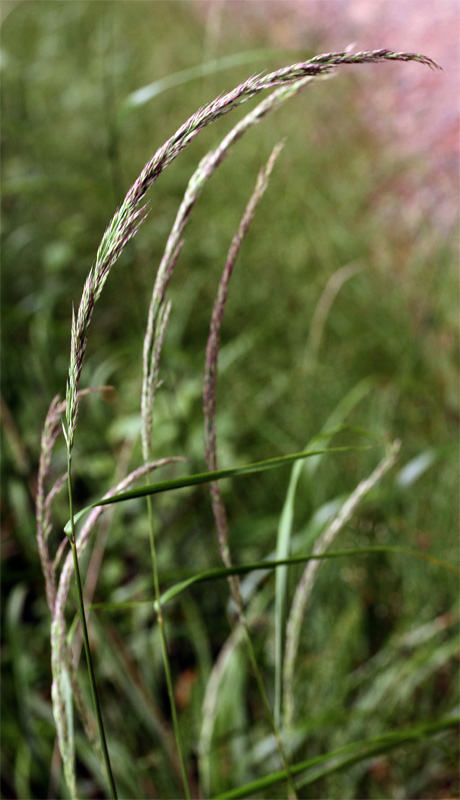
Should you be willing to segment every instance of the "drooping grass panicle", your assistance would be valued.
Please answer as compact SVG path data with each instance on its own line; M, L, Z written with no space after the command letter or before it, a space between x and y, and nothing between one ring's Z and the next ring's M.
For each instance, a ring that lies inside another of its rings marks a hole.
M204 157L190 180L182 202L175 219L157 275L150 304L147 329L144 341L143 359L142 420L142 437L144 461L150 455L153 420L153 409L155 393L158 383L159 361L170 310L170 303L165 305L166 290L183 244L181 237L193 207L202 191L204 185L224 158L232 142L236 140L271 109L276 107L277 93L286 98L301 87L298 85L274 92L264 110L258 107L230 132L218 148ZM233 596L241 615L243 611L237 580L231 579L230 584ZM221 502L220 507L223 518L216 523L219 531L226 527L225 511ZM259 191L259 200L262 195L265 187L260 191L259 180L255 194ZM163 624L161 613L159 617L160 628ZM266 180L272 167L271 162L267 172ZM152 562L156 564L156 557L152 556ZM213 509L217 516L217 504ZM223 536L222 541L229 537Z
M73 315L71 338L71 353L67 386L67 437L69 453L72 449L78 415L78 401L77 394L87 342L87 333L95 303L99 297L112 265L116 262L127 243L134 236L146 215L141 204L148 190L163 171L179 154L206 126L264 90L278 86L293 83L307 77L316 77L330 73L334 67L341 65L388 61L417 61L433 68L439 68L435 62L423 55L385 50L378 50L354 53L342 52L323 54L307 61L294 64L263 75L253 76L197 111L159 148L141 172L114 216L103 237L96 259L85 284L77 316Z
M157 383L153 376L158 373L159 357L162 349L156 345L156 327L165 300L166 290L174 270L183 245L182 235L192 211L205 185L229 152L231 146L270 112L276 110L288 99L313 80L310 76L289 85L278 88L259 104L231 129L215 150L209 152L200 162L189 182L169 236L163 257L158 270L150 304L143 353L142 429L143 454L145 462L150 457L154 399Z
M145 208L131 207L125 200L121 207L116 213L105 233L97 253L95 263L92 267L85 282L77 315L72 308L70 358L66 392L66 419L67 423L66 436L68 451L72 451L79 410L78 390L87 344L87 335L95 305L101 294L111 268L118 259L126 245L136 233L146 216Z
M216 394L220 337L220 332L227 299L230 279L243 241L249 229L257 207L267 187L271 172L284 144L282 141L275 146L265 166L259 173L255 189L248 203L237 231L231 244L213 308L207 345L203 387L203 399L205 434L205 460L209 471L217 470L216 417ZM228 567L232 564L228 544L228 528L225 510L222 500L219 484L216 482L209 485L223 563Z
M313 560L308 563L296 588L286 629L286 647L283 672L284 683L283 702L284 713L283 726L285 731L289 734L292 725L294 710L294 667L299 644L301 628L304 619L306 607L315 581L322 564L321 560ZM400 448L400 442L396 441L389 445L383 458L369 476L361 481L319 537L313 549L313 554L318 555L325 553L331 545L337 535L348 522L365 496L379 483L396 462Z

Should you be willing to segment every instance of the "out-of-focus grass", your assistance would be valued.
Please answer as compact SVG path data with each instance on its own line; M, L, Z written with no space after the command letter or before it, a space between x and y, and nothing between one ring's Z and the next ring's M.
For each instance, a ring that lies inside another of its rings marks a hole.
M239 143L206 189L191 221L173 286L173 311L162 360L164 384L156 404L154 456L185 454L195 466L203 466L201 379L210 311L225 255L260 166L279 137L289 138L235 269L224 323L218 398L218 440L221 467L298 450L317 432L345 394L369 375L375 383L348 421L402 440L401 466L428 452L425 471L389 478L342 535L344 545L401 544L416 546L452 563L457 557L457 445L458 402L456 386L457 292L453 238L439 237L429 219L416 231L405 216L403 200L391 194L395 170L417 168L416 164L392 165L354 110L360 77L352 70L311 88ZM11 417L3 413L3 579L4 603L2 792L5 797L67 796L53 755L54 729L50 702L49 623L34 533L33 498L41 426L51 397L64 389L68 360L70 316L107 221L151 153L197 108L250 73L298 60L298 52L205 77L163 93L121 120L119 110L131 91L208 58L204 28L185 3L71 2L8 4L2 39L2 200L3 398ZM297 686L300 760L357 738L450 712L456 700L456 578L415 559L373 557L355 564L336 561L323 567L308 614ZM204 132L159 180L149 197L150 217L113 271L95 315L83 379L86 385L114 384L116 394L84 400L74 456L77 502L84 505L109 487L119 458L139 463L141 351L149 297L157 265L188 178L200 158L232 124L224 119ZM115 615L94 616L95 651L117 780L125 796L177 796L179 783L164 727L167 705L152 611L145 606ZM224 583L195 590L168 612L171 653L187 746L196 756L203 694L215 657L229 633ZM303 796L433 797L455 792L455 770L448 752L427 744L323 780ZM254 778L257 762L252 743L264 740L258 700L240 650L224 683L211 770L217 791L233 784ZM206 490L159 500L160 561L165 587L185 570L220 563ZM289 476L267 473L226 489L233 553L240 562L271 553ZM114 602L148 589L146 520L141 505L117 514L110 531L95 597ZM373 453L325 459L312 482L301 478L296 509L296 532L304 532L314 511L353 488L375 461ZM314 363L306 350L313 313L330 278L347 263L361 268L340 289L327 316ZM269 686L273 667L272 584L263 587L256 644ZM98 796L94 757L77 727L80 791ZM219 56L254 47L253 41L220 41ZM384 211L390 197L399 210L389 225ZM404 64L374 68L380 81ZM57 502L57 515L66 520L65 502ZM419 632L421 644L406 643ZM262 772L271 766L259 756Z

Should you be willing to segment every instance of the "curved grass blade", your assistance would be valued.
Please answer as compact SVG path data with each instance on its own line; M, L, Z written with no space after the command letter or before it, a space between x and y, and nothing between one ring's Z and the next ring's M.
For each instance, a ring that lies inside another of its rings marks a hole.
M79 511L74 517L75 524L86 512L96 507L138 498L195 485L205 484L218 480L252 474L287 465L297 460L320 455L326 453L337 453L372 449L373 445L354 445L329 448L324 448L306 451L269 459L239 467L234 467L182 477L149 485L114 495L109 498L99 500ZM64 532L68 533L70 529L70 521L65 524Z
M287 599L288 595L287 574L287 569L280 569L276 576L275 605L275 672L274 683L275 687L274 710L275 723L280 726L281 720L283 669L285 642L285 626L287 614ZM346 428L343 421L354 408L372 389L373 382L367 378L361 381L344 397L331 414L319 434L306 445L306 450L311 449L321 442L326 446L334 434ZM276 550L276 555L278 559L288 558L291 548L296 493L303 465L302 461L297 461L293 466L284 504L279 520ZM309 475L311 480L321 461L322 454L318 454L309 462ZM367 437L375 438L375 434L365 431Z
M221 71L246 64L256 62L279 54L279 50L267 48L240 52L203 62L195 66L178 71L157 80L136 90L128 95L123 103L119 114L120 118L124 118L136 108L143 106L155 97L167 90L187 83L205 76Z
M286 628L286 649L283 667L284 692L283 697L285 730L289 734L294 714L295 701L294 696L294 680L295 662L299 647L301 626L305 616L305 610L315 582L321 562L311 562L306 567L296 587ZM384 477L396 463L401 443L397 440L386 448L386 452L381 460L369 476L361 480L336 514L315 542L313 552L317 554L324 552L331 546L335 538L349 521L365 497Z
M432 722L421 724L415 727L395 732L390 732L379 736L349 744L328 753L300 763L291 765L291 773L297 775L320 764L349 754L348 758L332 765L325 769L315 773L313 777L308 777L299 784L303 786L313 782L318 779L359 761L387 752L411 741L424 740L429 737L448 729L458 727L460 720L460 716L453 716ZM250 783L216 796L216 800L234 800L247 797L284 781L286 777L284 770L280 770Z
M161 482L125 492L95 503L91 507L119 502L131 499L195 485L205 484L226 478L239 477L260 472L287 465L298 460L326 453L332 453L347 452L351 450L365 450L372 449L372 444L362 446L345 446L304 451L279 457L269 459L239 467L234 467L208 472L201 473Z
M195 584L216 580L225 579L231 576L247 574L256 571L263 571L267 572L280 567L301 564L314 560L324 560L350 556L394 553L417 557L460 575L460 571L453 565L430 556L424 552L416 550L412 550L397 546L373 546L375 547L355 548L327 552L320 554L311 554L267 561L261 561L238 565L234 565L230 568L218 567L199 573L179 582L164 592L161 596L161 607ZM152 597L143 600L127 601L116 603L98 603L90 605L87 609L98 610L120 610L134 607L146 603L152 603Z

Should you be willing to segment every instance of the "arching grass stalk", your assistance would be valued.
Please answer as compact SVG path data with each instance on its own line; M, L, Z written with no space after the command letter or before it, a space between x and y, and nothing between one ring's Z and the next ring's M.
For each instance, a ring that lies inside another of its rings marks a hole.
M99 699L89 643L83 596L83 590L79 567L74 524L73 503L73 499L71 479L71 453L68 451L68 468L67 472L70 519L71 523L71 534L68 536L72 552L77 593L79 614L88 669L91 691L97 722L102 754L106 770L107 778L112 799L116 800L118 796L112 771Z
M52 503L68 480L68 472L59 476L48 492L46 484L49 478L52 453L57 439L62 429L61 416L67 406L57 395L51 402L42 432L40 458L37 483L36 508L37 540L41 565L45 579L46 595L52 621L51 630L51 644L53 681L52 686L53 709L56 723L57 735L67 785L72 798L77 798L77 791L74 758L74 742L71 697L73 697L88 739L97 750L98 747L81 691L77 681L76 671L67 639L60 579L58 592L56 588L56 573L68 539L63 539L52 559L49 548L49 537L52 527ZM108 387L99 387L99 389L78 390L79 397ZM70 552L67 560L65 566L73 562Z

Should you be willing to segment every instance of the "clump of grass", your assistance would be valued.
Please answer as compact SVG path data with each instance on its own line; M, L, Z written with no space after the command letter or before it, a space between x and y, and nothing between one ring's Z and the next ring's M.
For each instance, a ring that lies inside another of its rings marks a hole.
M80 383L93 311L112 268L147 216L147 207L143 203L147 192L163 171L209 124L266 89L275 90L233 129L216 149L203 159L190 182L169 238L156 278L149 311L143 354L144 373L141 402L143 466L133 471L106 494L104 502L115 499L136 481L177 458L151 460L154 398L159 385L160 358L171 310L167 289L180 255L184 228L205 183L215 171L235 142L254 125L313 80L330 75L334 68L349 64L377 63L387 61L415 61L433 68L438 66L430 59L421 55L380 50L360 53L348 52L330 53L249 79L196 112L157 151L141 172L106 230L85 284L77 313L72 312L70 357L65 404L58 398L53 399L44 427L37 496L37 539L52 622L53 704L59 743L68 787L72 797L77 796L74 754L72 694L92 745L101 750L111 796L117 795L95 679L86 621L79 558L102 511L103 505L95 508L77 536L72 484L72 461L81 397ZM281 149L278 144L261 173L229 252L214 307L207 350L204 383L205 435L205 458L210 480L218 468L215 406L220 330L231 276L242 243ZM274 721L251 641L238 578L233 573L233 565L228 542L228 527L222 497L217 483L211 481L211 496L222 559L228 571L230 588L249 649L250 656L271 729L274 735L291 797L297 794L280 732ZM66 636L65 609L72 574L75 575L80 616L99 740L97 745L93 721L82 699ZM154 603L160 630L164 666L185 796L191 797L190 779L177 716L169 659L155 542L152 500L148 494L150 545L155 594ZM66 542L61 544L53 560L46 545L50 526L52 501L67 481L70 519L67 535L70 549L57 581L57 570ZM364 493L377 483L394 463L396 453L393 448L367 481L362 482L317 544L315 556L322 554L340 528L353 512ZM308 568L300 583L287 632L294 630L289 640L285 669L292 707L292 672L298 637L297 630L316 568ZM63 427L67 448L67 471L47 493L46 488L52 451L60 431L60 418L65 409L67 423Z

